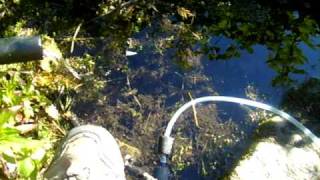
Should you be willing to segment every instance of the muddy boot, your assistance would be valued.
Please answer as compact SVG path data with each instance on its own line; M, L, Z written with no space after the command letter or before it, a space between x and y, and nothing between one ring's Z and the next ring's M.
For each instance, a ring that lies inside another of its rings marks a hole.
M124 165L118 144L111 134L108 131L101 127L90 125L85 125L72 129L67 136L65 140L45 174L45 178L59 180L65 179L72 180L70 179L79 180L100 180L104 179L121 180L125 180Z

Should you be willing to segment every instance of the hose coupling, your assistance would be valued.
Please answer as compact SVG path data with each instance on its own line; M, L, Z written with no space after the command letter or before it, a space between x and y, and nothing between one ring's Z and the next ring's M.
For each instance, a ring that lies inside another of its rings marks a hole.
M175 139L169 136L161 136L159 139L159 153L162 154L170 155L172 150L174 140Z

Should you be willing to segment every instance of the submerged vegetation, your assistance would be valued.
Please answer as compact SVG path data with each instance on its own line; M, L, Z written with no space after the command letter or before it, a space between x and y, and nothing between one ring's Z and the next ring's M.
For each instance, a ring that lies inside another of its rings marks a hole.
M319 122L318 117L319 119L320 105L320 93L319 95L320 89L320 80L316 78L310 78L297 87L293 87L289 90L288 91L282 101L282 106L289 112L300 119L305 125L317 135L319 136L320 134L320 129Z
M42 35L46 48L58 54L60 58L48 59L20 64L0 65L0 156L1 178L39 179L52 156L56 143L72 126L75 111L82 119L82 123L94 123L102 125L116 134L120 144L129 144L140 149L150 149L138 164L147 168L157 159L150 151L154 149L155 139L163 130L164 123L169 119L169 114L179 105L175 101L189 99L190 90L195 97L203 93L212 94L216 93L209 83L208 77L200 75L202 59L225 60L240 57L242 50L253 54L255 45L262 45L268 49L269 56L267 63L277 74L273 81L273 85L290 85L293 81L290 75L306 73L300 67L308 61L300 46L305 45L313 49L320 48L316 38L319 33L319 16L313 12L312 2L298 6L293 2L285 2L274 0L267 3L258 0L178 1L170 0L158 1L136 0L82 0L0 0L0 37ZM179 176L186 167L194 166L204 176L222 177L226 172L216 167L228 168L233 165L216 160L227 154L227 158L232 160L238 157L229 149L238 148L239 140L247 138L237 124L222 121L207 111L211 108L199 108L200 116L199 128L191 121L187 121L177 132L177 153L172 158L174 173ZM143 62L146 67L137 65L130 69L128 60L125 55L126 48L141 52L145 49L151 49L157 52L155 57L151 57ZM170 50L170 58L180 67L190 72L188 75L175 71L169 66L170 62L164 58L164 52ZM319 88L315 88L308 99L317 101L311 105L311 116L316 117L319 100L311 97L317 97ZM289 92L287 98L306 91L303 87ZM303 102L294 107L299 111L309 102ZM308 87L319 81L316 79L306 83ZM228 39L226 47L221 45L219 41ZM200 157L201 162L195 162L194 156ZM144 89L138 85L144 81ZM192 119L191 113L184 119ZM215 118L215 124L208 123ZM144 38L134 37L143 34ZM221 151L227 145L227 151ZM159 86L167 88L154 88ZM224 136L218 136L223 132Z

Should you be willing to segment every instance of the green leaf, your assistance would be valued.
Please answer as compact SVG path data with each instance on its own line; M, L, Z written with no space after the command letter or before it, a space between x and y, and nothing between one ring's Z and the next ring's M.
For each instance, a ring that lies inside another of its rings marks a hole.
M243 31L242 32L242 33L247 34L249 31L250 26L249 25L244 23L245 24L241 24L239 28L239 30Z
M247 47L246 50L247 48L248 53L252 54L254 51L255 50L251 47Z
M13 3L18 4L20 4L20 0L13 0Z
M0 140L6 140L11 138L12 137L20 137L19 135L19 131L17 129L11 128L1 128L0 131L0 136L1 134Z
M7 162L11 163L15 163L15 156L14 152L10 149L7 149L7 150L1 153L2 158Z
M224 19L222 20L218 23L218 27L222 30L226 29L227 27L228 29L229 23L227 19Z
M35 169L36 169L35 165L30 157L28 157L24 159L23 160L18 162L18 172L20 176L25 177L30 177L30 176Z
M0 127L1 127L5 124L12 121L14 118L14 113L7 111L2 111L4 112L0 112Z

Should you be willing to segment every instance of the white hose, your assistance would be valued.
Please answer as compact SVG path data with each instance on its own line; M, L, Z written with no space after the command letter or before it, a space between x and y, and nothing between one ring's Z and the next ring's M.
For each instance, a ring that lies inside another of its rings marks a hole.
M278 115L287 120L294 125L299 129L306 135L311 138L311 140L319 145L320 145L320 139L315 135L308 129L294 118L288 114L280 110L269 105L250 100L239 98L223 96L205 96L207 97L203 97L192 100L185 104L180 108L175 113L169 122L166 129L164 136L170 137L173 127L175 123L181 114L190 107L199 103L212 101L219 102L228 102L237 103L242 105L246 105L270 111Z

